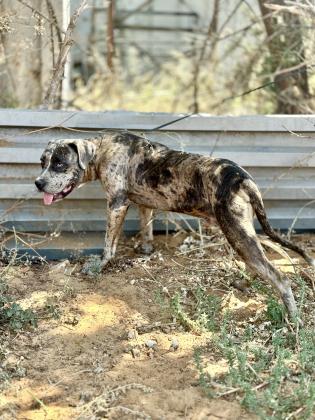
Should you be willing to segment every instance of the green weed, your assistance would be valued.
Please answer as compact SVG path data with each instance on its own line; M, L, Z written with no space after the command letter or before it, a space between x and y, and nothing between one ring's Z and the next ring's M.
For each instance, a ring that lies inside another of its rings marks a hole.
M58 303L55 297L53 296L47 298L44 310L48 315L49 318L58 319L61 317L62 313Z
M197 288L193 295L193 308L189 312L185 311L183 301L179 293L176 293L170 300L170 309L172 314L178 321L182 325L187 329L195 332L216 331L219 325L217 317L220 311L221 301L219 297L212 295L207 295L203 289Z
M266 310L267 319L272 323L274 327L279 328L283 327L285 320L285 316L286 312L284 306L277 301L274 297L269 297L267 301L267 312Z
M16 303L12 297L8 296L0 296L0 324L4 325L8 325L12 330L19 330L28 326L37 327L37 319L35 313L30 309L23 309L20 305Z
M241 403L247 410L256 414L263 419L287 419L289 415L294 419L294 412L300 413L298 418L305 419L310 419L314 413L315 403L315 339L312 330L302 329L295 335L297 339L293 340L293 335L288 333L285 327L276 331L270 323L270 332L272 336L268 348L260 341L257 332L249 346L247 332L237 339L241 341L236 344L223 326L214 339L219 356L227 362L228 372L221 380L221 387L225 386L227 390L234 389ZM200 384L207 394L213 398L218 398L225 394L213 387L212 379L207 376L201 363L201 350L195 356L195 363L199 374Z
M178 292L169 301L171 313L183 327L189 330L200 333L210 330L213 334L211 339L212 347L211 354L215 353L216 358L226 361L228 372L218 378L211 377L206 368L208 349L196 349L194 353L194 362L199 375L199 384L209 398L236 397L244 408L248 411L256 414L260 419L271 419L284 420L290 418L309 419L313 418L315 406L315 335L312 327L302 328L296 325L288 326L285 319L286 313L283 305L277 301L269 287L259 285L259 291L267 296L265 317L266 321L261 328L256 324L239 325L228 312L222 316L221 309L221 299L216 296L207 294L201 287L183 294ZM295 279L298 284L299 310L302 311L304 303L307 299L307 287L301 278Z

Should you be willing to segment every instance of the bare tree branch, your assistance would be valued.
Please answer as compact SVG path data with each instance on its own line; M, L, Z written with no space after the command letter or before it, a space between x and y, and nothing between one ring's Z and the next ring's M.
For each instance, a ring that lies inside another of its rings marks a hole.
M114 67L113 58L115 52L114 39L114 5L113 0L109 0L107 12L107 37L106 41L107 47L107 63L108 67L112 73L114 71Z
M81 4L73 14L71 18L64 37L60 50L55 68L54 68L50 83L44 98L43 103L43 108L47 108L53 105L56 99L56 97L64 72L64 70L68 54L73 43L72 35L79 17L80 15L87 6L87 0L82 0Z
M58 24L58 20L53 6L51 2L51 0L46 0L47 8L50 16L50 20L49 23L50 23L52 28L54 27L56 31L58 41L61 45L62 39L61 32L62 34L62 32Z
M193 77L193 104L192 108L194 113L199 113L199 105L198 101L199 91L199 81L200 67L204 58L204 57L209 40L217 31L218 21L219 10L220 0L215 0L213 14L212 18L209 25L208 31L201 48L200 53L195 66Z

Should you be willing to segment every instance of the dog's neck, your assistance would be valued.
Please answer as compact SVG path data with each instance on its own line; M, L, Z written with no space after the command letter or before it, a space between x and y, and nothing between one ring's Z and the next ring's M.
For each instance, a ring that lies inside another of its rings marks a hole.
M106 144L107 138L106 134L102 136L90 139L91 143L92 141L96 147L96 149L95 154L93 158L89 163L89 164L84 172L84 177L83 175L82 183L91 182L89 181L94 181L100 178L98 170L99 164L100 159L104 159L104 155L106 152ZM102 153L99 153L99 149L101 149ZM109 136L108 141L111 137Z
M90 181L94 181L98 179L99 178L96 167L95 162L91 161L85 170L84 173L82 181L82 183L85 183Z

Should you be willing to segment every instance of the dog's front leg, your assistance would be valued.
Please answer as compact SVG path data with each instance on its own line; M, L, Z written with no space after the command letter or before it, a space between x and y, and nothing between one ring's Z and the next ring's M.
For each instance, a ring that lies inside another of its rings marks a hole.
M113 205L110 202L108 206L107 217L107 226L105 238L105 243L104 252L101 264L102 268L114 257L116 250L122 226L129 206L125 204L119 206Z
M141 233L141 250L144 254L148 254L152 253L153 249L153 244L152 246L153 238L153 210L142 206L139 206L140 223Z

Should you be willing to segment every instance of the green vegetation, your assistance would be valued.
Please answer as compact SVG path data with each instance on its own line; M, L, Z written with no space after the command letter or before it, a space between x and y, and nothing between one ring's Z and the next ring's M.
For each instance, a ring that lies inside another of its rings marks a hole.
M314 413L315 405L315 338L313 326L303 327L286 323L284 307L271 295L268 287L261 287L265 294L267 307L263 315L264 319L259 323L245 322L237 323L229 311L223 311L221 298L213 295L209 295L203 290L198 288L190 293L189 304L179 293L175 293L169 302L172 314L185 329L194 331L198 333L209 331L213 333L213 337L206 347L199 348L195 351L194 358L195 364L199 374L199 382L205 393L211 398L236 398L246 410L257 415L262 419L288 419L293 418L310 419ZM207 369L209 362L213 358L226 366L226 372L218 376L214 375ZM295 278L296 282L299 286L299 303L300 309L306 300L306 286L301 278Z
M36 315L32 310L28 309L24 309L18 304L14 300L11 296L0 296L0 324L7 324L13 330L19 330L27 326L31 326L36 327L37 323Z

